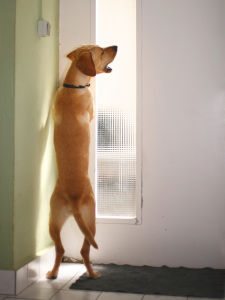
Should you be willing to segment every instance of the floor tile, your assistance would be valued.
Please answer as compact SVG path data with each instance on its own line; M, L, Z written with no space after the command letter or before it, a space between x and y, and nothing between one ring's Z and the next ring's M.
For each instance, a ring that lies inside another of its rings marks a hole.
M178 297L172 296L156 295L145 295L143 299L144 300L187 300L187 297Z
M214 299L210 298L200 298L192 297L188 297L188 300L223 300L220 298L212 298Z
M4 298L4 300L28 300L29 299L22 298ZM30 297L29 300L35 300L37 299L32 299Z
M58 280L59 279L54 280L50 280L44 279L45 280L40 280L32 285L34 286L34 287L42 289L40 288L52 288L58 290L62 289L67 283L71 281L71 278L63 280L62 279Z
M62 288L64 290L69 290L71 285L77 280L78 280L79 277L86 272L86 270L84 266L81 266L79 270L71 280L66 283Z
M84 268L84 265L82 264L65 263L62 263L60 267L58 279L61 279L70 278L74 276L76 274L82 269Z
M82 269L84 267L83 264L78 264L66 263L62 263L59 270L58 277L56 280L61 280L70 279L78 273L80 269ZM46 278L46 274L43 274L40 280L45 280Z
M48 300L57 292L57 290L52 288L41 288L35 285L31 285L31 286L27 288L19 294L18 293L17 298L33 299Z
M98 299L99 300L141 300L143 299L143 295L139 294L135 294L121 293L115 293L103 292Z
M68 291L62 290L64 291L59 291L51 300L87 300L97 300L100 294L100 292L92 292L86 291L70 290L66 290Z
M47 280L45 276L35 283L34 282L34 286L41 288L49 288L60 289L64 287L67 283L71 281L71 284L68 285L70 286L73 282L72 280L74 277L75 279L77 274L82 274L80 273L84 272L84 266L81 264L67 264L63 263L60 268L59 274L57 279L53 280Z
M64 290L70 290L71 285L75 282L76 282L76 281L78 278L76 276L74 277L70 280L64 285L63 285L61 289Z

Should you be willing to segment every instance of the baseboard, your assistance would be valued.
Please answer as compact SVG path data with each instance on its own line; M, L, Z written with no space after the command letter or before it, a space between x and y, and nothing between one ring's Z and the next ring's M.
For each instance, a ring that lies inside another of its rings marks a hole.
M51 267L53 262L54 256L54 249L55 248L51 247L35 259L18 270L17 271L9 270L0 270L0 294L4 295L16 295L33 283L44 277L47 272Z
M15 294L16 278L16 274L15 271L7 270L0 270L0 294L4 294L13 295Z

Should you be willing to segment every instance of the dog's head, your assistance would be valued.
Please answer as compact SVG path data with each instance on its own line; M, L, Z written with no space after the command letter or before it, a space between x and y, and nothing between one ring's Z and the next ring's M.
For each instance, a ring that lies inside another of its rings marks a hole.
M110 73L112 70L108 65L113 61L116 55L117 51L117 46L111 46L106 48L102 48L98 46L88 45L87 46L83 46L71 52L67 55L68 58L75 62L78 69L84 74L88 76L95 76L96 74L103 73Z

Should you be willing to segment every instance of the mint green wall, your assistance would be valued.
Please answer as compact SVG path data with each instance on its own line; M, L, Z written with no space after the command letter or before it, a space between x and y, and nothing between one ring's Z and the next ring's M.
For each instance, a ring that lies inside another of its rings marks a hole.
M13 172L14 150L14 65L15 43L15 0L0 0L0 65L1 63L0 72L0 149L0 199L0 268L5 269L10 269L13 263L13 202Z
M49 200L55 181L54 156L52 138L52 129L51 118L49 114L52 100L58 83L58 15L59 5L58 0L0 0L0 92L0 144L1 148L0 157L0 269L15 270L32 260L40 252L51 244L48 232ZM41 17L49 21L51 25L51 36L42 38L37 36L37 20Z
M15 189L14 212L14 268L17 269L32 259L42 250L49 246L51 243L48 233L49 201L55 181L55 176L52 137L52 128L49 116L51 103L58 83L58 0L50 0L46 1L36 0L16 0L16 48L15 81ZM37 20L41 17L49 21L51 25L51 36L39 38L37 32Z

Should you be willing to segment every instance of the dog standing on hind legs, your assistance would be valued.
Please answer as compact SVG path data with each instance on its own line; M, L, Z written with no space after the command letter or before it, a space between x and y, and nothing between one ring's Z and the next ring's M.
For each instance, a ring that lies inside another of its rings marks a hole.
M66 56L71 60L71 64L64 81L63 87L59 88L54 105L54 142L58 171L58 178L50 202L50 212L49 229L51 237L55 244L56 255L53 269L46 274L48 279L56 279L64 253L64 249L61 241L60 234L63 225L69 216L73 215L78 225L84 236L84 241L81 250L81 254L89 276L92 278L96 278L100 275L93 270L89 257L90 253L90 245L97 249L99 248L95 240L95 200L91 184L88 176L89 156L90 131L89 124L93 117L93 108L92 97L89 88L91 78L100 73L108 73L113 70L108 66L115 58L117 51L117 46L102 48L98 46L90 45L83 46L71 52Z

